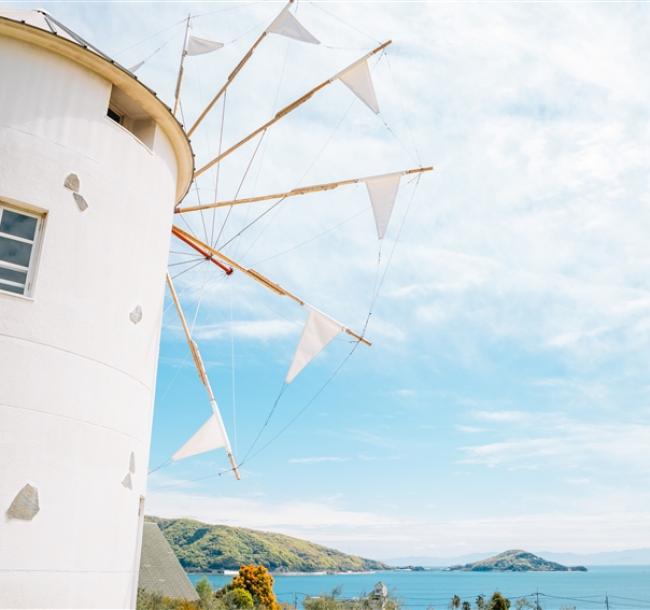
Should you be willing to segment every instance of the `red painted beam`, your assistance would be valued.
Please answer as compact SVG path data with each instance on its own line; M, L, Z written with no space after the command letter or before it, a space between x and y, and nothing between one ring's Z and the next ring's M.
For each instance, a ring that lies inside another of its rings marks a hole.
M215 258L211 253L205 250L198 245L194 243L183 235L176 231L176 227L172 226L172 233L179 239L209 260L221 269L228 275L232 274L233 268L226 265L220 261Z

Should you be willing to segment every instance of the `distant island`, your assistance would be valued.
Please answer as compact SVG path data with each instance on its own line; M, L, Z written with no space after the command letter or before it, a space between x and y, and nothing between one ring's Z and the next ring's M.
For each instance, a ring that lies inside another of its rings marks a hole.
M252 564L263 565L273 572L359 572L391 569L386 564L345 553L306 541L280 534L222 525L213 525L190 519L168 519L146 516L146 520L156 522L185 570L195 572L238 570L241 565Z
M446 568L450 571L472 571L477 572L500 571L524 572L529 571L579 571L583 572L588 570L584 566L568 567L558 563L546 560L532 553L521 550L509 550L491 557L463 565L457 565Z

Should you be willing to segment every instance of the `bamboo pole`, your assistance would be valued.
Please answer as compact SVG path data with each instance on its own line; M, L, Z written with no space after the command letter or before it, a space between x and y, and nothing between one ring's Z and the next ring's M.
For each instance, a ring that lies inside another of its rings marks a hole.
M250 59L258 46L267 35L267 28L263 31L229 75L226 81L221 88L198 117L187 133L189 138L221 97L237 75ZM292 4L294 0L289 0L281 12L285 10Z
M276 113L274 117L229 148L195 171L194 178L198 177L226 157L277 122L282 118L306 102L316 93L332 83L343 73L351 67L367 59L387 47L392 41L389 40L383 43L332 77L320 83L305 94Z
M213 255L219 258L228 265L240 271L273 292L281 296L286 296L303 307L308 304L299 297L255 270L241 265L221 252L204 243L194 236L184 231L178 227L174 225L173 230L175 234L181 235L187 239L193 241L200 247L208 251ZM372 346L372 343L354 331L347 327L342 327L342 331L368 346Z
M179 69L176 85L175 92L174 104L173 109L173 115L175 116L177 111L180 98L181 84L183 76L184 70L184 61L187 53L186 52L191 17L191 13L187 16L186 26L184 40Z
M234 457L225 427L201 356L196 342L192 339L190 330L188 325L171 277L167 272L166 280L177 312L196 368L200 378L207 391L212 411L220 427L225 443L225 449L233 471L239 481L241 478L237 463Z
M240 199L220 201L212 203L185 207L176 209L174 213L185 213L257 202L279 199L285 199L291 197L317 192L332 190L342 186L350 185L380 177L382 175L356 178L321 184L302 187L298 187L289 191L266 195L249 197ZM401 172L395 172L403 175L408 175L426 172L434 170L432 166L409 169Z

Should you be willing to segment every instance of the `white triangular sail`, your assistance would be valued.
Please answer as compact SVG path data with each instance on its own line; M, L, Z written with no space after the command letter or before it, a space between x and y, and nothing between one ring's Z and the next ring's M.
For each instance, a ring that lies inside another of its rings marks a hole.
M142 67L146 61L147 60L143 60L128 68L128 70L132 73L134 73Z
M267 33L273 33L294 39L300 41L313 44L320 44L320 41L313 36L289 11L289 7L285 7L270 25L267 29Z
M379 108L367 61L364 59L353 64L338 75L338 78L374 112L379 114Z
M333 340L344 328L341 324L317 310L313 308L309 307L309 315L285 380L286 383L291 383L295 378L309 362L321 352L323 348Z
M224 429L216 414L214 412L210 417L194 435L171 457L175 461L219 448L227 447L228 443Z
M377 229L378 238L383 239L391 217L392 212L398 191L401 177L401 173L393 173L366 179L365 181L372 207Z
M205 39L190 35L187 42L186 49L186 55L190 56L194 56L208 53L222 48L224 44L220 42Z

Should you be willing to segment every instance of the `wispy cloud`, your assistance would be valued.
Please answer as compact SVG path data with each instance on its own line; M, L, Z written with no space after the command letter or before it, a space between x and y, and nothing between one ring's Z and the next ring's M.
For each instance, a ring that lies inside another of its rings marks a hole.
M199 324L194 327L193 335L196 339L205 340L219 339L230 336L231 332L236 337L240 339L266 341L285 338L291 336L298 336L300 329L300 325L284 320L236 320L231 323L222 322L213 324ZM181 332L181 328L176 328L177 333Z
M379 447L388 448L394 447L396 441L388 435L381 435L377 433L362 429L349 429L345 431L349 438L359 443L371 445Z
M346 462L351 460L347 457L337 456L315 456L313 457L291 458L287 461L292 464L312 464L321 463L336 462Z
M565 420L555 427L543 422L537 431L526 432L525 437L478 445L461 447L466 456L461 462L492 466L531 463L544 463L548 465L553 462L569 467L584 466L592 467L631 468L646 473L650 472L650 424L588 424Z
M521 422L529 419L530 415L524 411L510 410L496 410L492 411L482 410L476 410L471 412L471 416L475 419L488 422L506 423Z
M467 434L477 434L485 431L485 428L475 426L459 425L454 426L459 432Z

